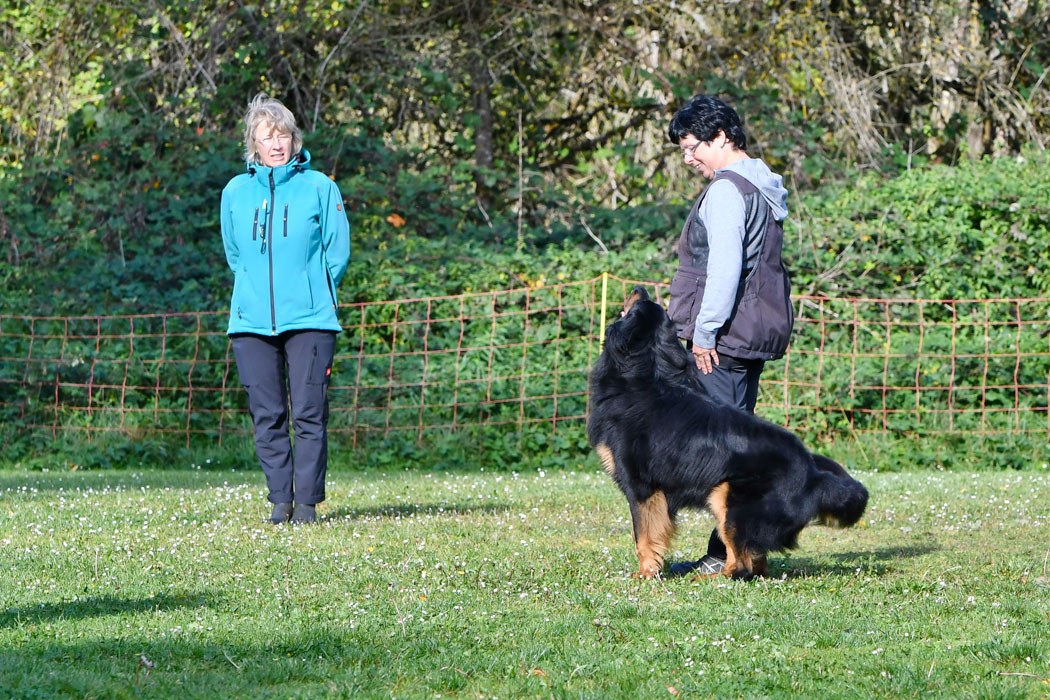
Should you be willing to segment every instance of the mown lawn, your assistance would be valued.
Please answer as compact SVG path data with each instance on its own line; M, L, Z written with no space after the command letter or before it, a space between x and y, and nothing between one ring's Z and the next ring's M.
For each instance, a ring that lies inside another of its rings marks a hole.
M806 529L796 552L771 557L771 577L757 582L637 581L626 502L593 461L569 471L385 473L332 469L322 523L314 527L269 526L261 472L196 469L45 473L0 469L0 696L23 698L421 698L926 697L1037 698L1050 696L1050 472L1043 466L1020 472L857 474L873 494L864 522L852 530ZM682 519L673 559L692 556L711 528L709 516L689 513Z

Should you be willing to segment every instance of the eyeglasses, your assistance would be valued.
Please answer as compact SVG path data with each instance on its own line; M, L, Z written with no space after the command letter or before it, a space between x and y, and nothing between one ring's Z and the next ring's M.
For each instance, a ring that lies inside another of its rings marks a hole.
M684 157L689 158L693 157L695 151L703 142L699 141L691 147L683 148L682 147L681 152Z
M272 131L267 135L258 140L259 143L268 147L276 141L287 142L291 142L291 136L288 132Z

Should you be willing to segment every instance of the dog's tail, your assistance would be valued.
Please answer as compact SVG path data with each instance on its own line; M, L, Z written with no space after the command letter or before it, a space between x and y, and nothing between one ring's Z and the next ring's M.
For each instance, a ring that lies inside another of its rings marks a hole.
M858 481L850 476L843 467L834 461L821 455L813 454L814 460L817 471L816 491L818 495L818 523L836 527L849 527L859 521L867 505L868 493L865 487Z

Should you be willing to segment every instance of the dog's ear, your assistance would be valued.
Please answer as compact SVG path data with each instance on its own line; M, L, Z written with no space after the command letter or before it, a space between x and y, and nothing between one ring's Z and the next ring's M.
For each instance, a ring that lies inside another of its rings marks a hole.
M622 358L628 355L631 342L634 332L635 320L632 315L622 315L621 318L607 328L603 345L605 353L613 359Z
M603 344L605 351L614 354L619 353L623 346L624 340L623 319L612 324L607 328Z
M677 337L673 323L666 319L660 324L655 333L654 345L657 356L656 366L659 373L666 379L676 382L688 382L695 368L695 362L690 352L686 350Z

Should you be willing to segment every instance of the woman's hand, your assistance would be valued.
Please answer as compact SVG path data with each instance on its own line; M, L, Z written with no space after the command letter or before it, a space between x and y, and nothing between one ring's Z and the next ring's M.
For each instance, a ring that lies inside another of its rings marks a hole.
M719 361L718 354L714 348L703 348L693 345L692 352L698 368L704 374L710 374L713 370L713 365L718 365Z

